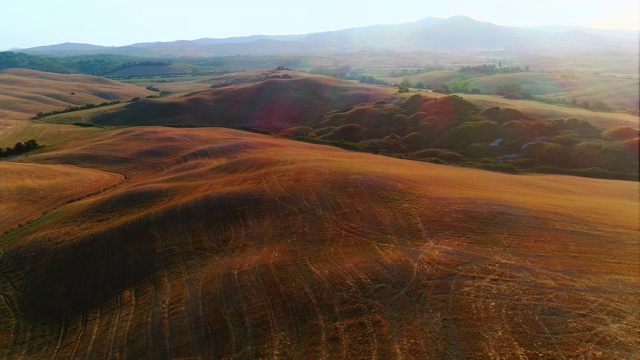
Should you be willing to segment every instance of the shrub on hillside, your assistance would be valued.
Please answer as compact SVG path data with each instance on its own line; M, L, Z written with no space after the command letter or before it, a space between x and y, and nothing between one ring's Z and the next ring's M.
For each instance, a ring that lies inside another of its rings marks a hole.
M424 112L415 112L409 116L407 120L409 124L413 125L411 126L416 126L429 117L429 114L428 114Z
M581 142L581 140L578 135L577 135L573 133L566 133L564 134L556 135L550 139L550 142L556 143L566 147L570 147L575 145Z
M31 139L24 142L17 142L13 148L8 147L4 150L0 149L0 157L5 157L22 154L32 150L37 149L42 147L35 139Z
M321 128L316 130L315 133L316 137L320 137L319 138L332 132L335 128L336 127L330 126L329 127Z
M456 127L450 135L454 143L461 144L470 144L480 142L490 142L498 138L500 134L500 127L497 122L485 121L466 122Z
M558 144L546 142L534 142L529 144L523 150L521 155L525 158L531 158L539 160L541 163L545 164L561 166L567 166L569 163L569 153L564 147Z
M359 133L362 129L362 126L357 124L348 124L341 126L334 129L330 133L321 136L322 139L327 140L340 140L357 143L360 139Z
M558 131L569 131L573 134L575 134L582 138L600 138L600 131L597 129L588 121L575 118L566 119L555 121L556 127Z
M527 131L527 127L523 122L519 121L510 121L505 123L501 126L501 130L506 136L515 137L520 137L526 135Z
M397 139L393 138L388 138L384 139L377 139L364 141L359 143L363 148L366 151L374 153L384 152L389 153L398 153L400 154L408 152L407 146L401 141Z
M299 127L295 127L287 129L281 132L282 135L287 136L310 136L313 134L313 130L311 127L303 126L297 126Z
M419 94L415 94L405 99L400 103L397 105L402 109L407 111L410 113L416 113L420 111L420 105L422 105L422 102L424 98Z
M612 171L638 171L638 138L619 142L605 142L601 141L583 142L573 147L571 153L573 167L597 167Z
M501 154L504 154L505 152L503 148L499 146L491 146L487 143L472 143L461 151L463 154L473 158L495 157Z
M424 133L420 132L413 132L402 138L402 142L407 146L409 150L413 151L417 151L424 148L428 145L430 140L431 140L429 136Z
M521 85L516 83L507 84L496 87L495 94L500 95L508 99L519 99L532 100L535 98L531 94L524 92Z
M76 122L71 125L82 127L95 127L96 125L92 123Z
M550 137L555 135L559 132L555 123L551 121L535 121L528 124L527 129L529 136L534 137L541 137L545 136Z
M484 110L479 114L490 120L496 121L500 123L516 120L527 119L520 111L513 109L507 108L493 107Z
M539 160L530 158L515 158L511 163L515 166L519 168L526 169L531 169L541 165L541 163Z
M413 128L409 122L407 116L402 114L399 114L394 116L393 120L393 124L392 131L399 134L403 135L407 134L413 130Z
M603 134L606 138L613 139L625 140L630 139L637 138L640 134L638 130L627 126L624 126L615 128L605 131Z
M637 164L640 150L640 137L635 137L635 138L624 140L622 143L623 147L627 150L632 157L633 161L634 159Z
M451 163L455 163L460 162L464 160L464 156L461 155L453 151L442 149L425 149L412 154L415 158L422 159L431 158L435 158Z

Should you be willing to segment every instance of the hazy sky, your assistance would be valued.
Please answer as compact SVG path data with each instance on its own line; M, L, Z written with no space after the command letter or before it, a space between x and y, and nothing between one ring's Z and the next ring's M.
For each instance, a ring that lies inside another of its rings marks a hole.
M254 0L248 1L180 0L7 0L0 7L0 49L21 48L70 42L89 43L99 45L127 45L132 43L154 41L191 40L205 37L216 38L262 34L300 34L379 24L392 24L413 21L428 17L470 16L475 19L508 26L574 25L605 28L640 29L640 2L636 0L421 0L382 1L326 0L307 1L301 0Z

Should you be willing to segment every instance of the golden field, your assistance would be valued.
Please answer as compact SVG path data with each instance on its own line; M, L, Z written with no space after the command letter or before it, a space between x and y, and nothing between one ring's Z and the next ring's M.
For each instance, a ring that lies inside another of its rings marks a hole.
M124 174L126 182L98 194L94 188L81 191L90 196L65 205L3 238L0 339L1 355L11 358L336 358L592 358L632 358L638 356L638 272L639 191L637 183L550 175L511 175L389 158L226 129L185 129L142 127L103 131L84 141L29 156L4 168L17 173L21 166L65 170L80 183L87 179L84 172ZM63 191L65 184L50 183L51 192Z

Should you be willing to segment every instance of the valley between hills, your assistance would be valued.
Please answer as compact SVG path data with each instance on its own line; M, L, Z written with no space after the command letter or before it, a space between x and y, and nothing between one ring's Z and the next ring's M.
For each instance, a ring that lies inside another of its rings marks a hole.
M640 357L640 277L638 153L637 75L626 70L633 61L620 54L599 54L580 58L557 56L576 69L540 71L533 56L505 57L505 68L478 64L496 60L482 53L429 54L446 64L439 68L404 66L418 59L415 51L386 55L360 52L328 55L259 55L203 59L170 64L152 59L140 64L99 62L117 57L97 55L95 64L110 64L113 78L12 68L0 72L0 358L15 359L302 359L450 359L475 358L538 359L631 359ZM29 61L70 66L78 59L36 57ZM616 71L604 58L610 56L626 59ZM294 69L283 66L261 66L275 61L307 65ZM511 84L512 94L493 90ZM464 71L494 71L471 76ZM170 72L197 69L190 74Z

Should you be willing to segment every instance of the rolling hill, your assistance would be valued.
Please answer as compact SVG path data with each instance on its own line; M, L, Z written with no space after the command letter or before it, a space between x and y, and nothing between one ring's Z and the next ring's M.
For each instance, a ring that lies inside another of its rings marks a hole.
M127 101L135 97L143 97L152 93L143 88L95 76L47 73L33 70L17 69L0 70L0 119L7 120L26 120L32 118L39 112L45 112L89 104L98 104L108 101Z
M426 72L415 75L406 76L414 86L419 82L429 87L438 88L457 79L466 79L471 81L472 87L477 89L484 94L495 94L497 88L509 84L517 84L522 87L522 91L536 96L571 100L575 99L580 102L586 100L592 103L600 101L615 109L638 109L640 95L639 84L637 76L615 74L603 74L584 71L573 71L569 70L549 72L522 72L507 74L480 75L463 73L452 70L440 70ZM405 77L397 77L381 76L380 79L392 84L401 82ZM526 57L517 61L522 64L526 63ZM632 66L637 68L637 64L629 63L623 67ZM554 66L560 66L557 62ZM579 67L581 64L573 64ZM588 68L590 66L582 64Z
M517 176L376 156L227 129L188 129L136 127L102 132L85 141L29 157L11 171L23 166L79 167L124 174L127 180L115 188L66 205L0 239L3 252L0 262L0 356L10 358L329 358L542 358L637 357L640 344L638 313L638 190L637 183L558 176Z
M143 100L128 105L114 112L93 118L91 122L101 125L173 125L196 126L222 126L240 128L253 128L275 130L306 124L328 111L347 107L388 97L397 90L391 87L367 85L320 76L310 76L309 74L285 70L252 72L247 75L219 78L212 82L212 89L196 92L176 99L156 100Z
M640 246L638 91L638 33L563 27L526 28L506 27L457 16L310 34L146 43L114 47L69 43L0 54L0 149L33 138L33 152L3 152L0 161L0 359L478 359L640 359ZM405 81L433 86L468 77L479 91L460 97L412 87L363 84ZM534 95L577 99L573 103L539 99L534 102L487 95L503 84L517 84ZM10 69L19 66L69 73L79 72L119 77L123 83L100 77ZM576 106L582 100L607 102L611 106ZM43 114L72 107L73 112Z
M322 115L306 126L297 126L280 132L285 136L304 141L336 145L370 152L443 163L452 163L505 171L539 171L632 180L638 178L638 139L637 117L627 116L633 120L622 126L609 124L605 121L589 121L572 116L568 118L539 117L540 113L496 106L483 108L457 95L433 97L430 92L360 104L344 110L335 110ZM616 116L621 123L625 116Z

